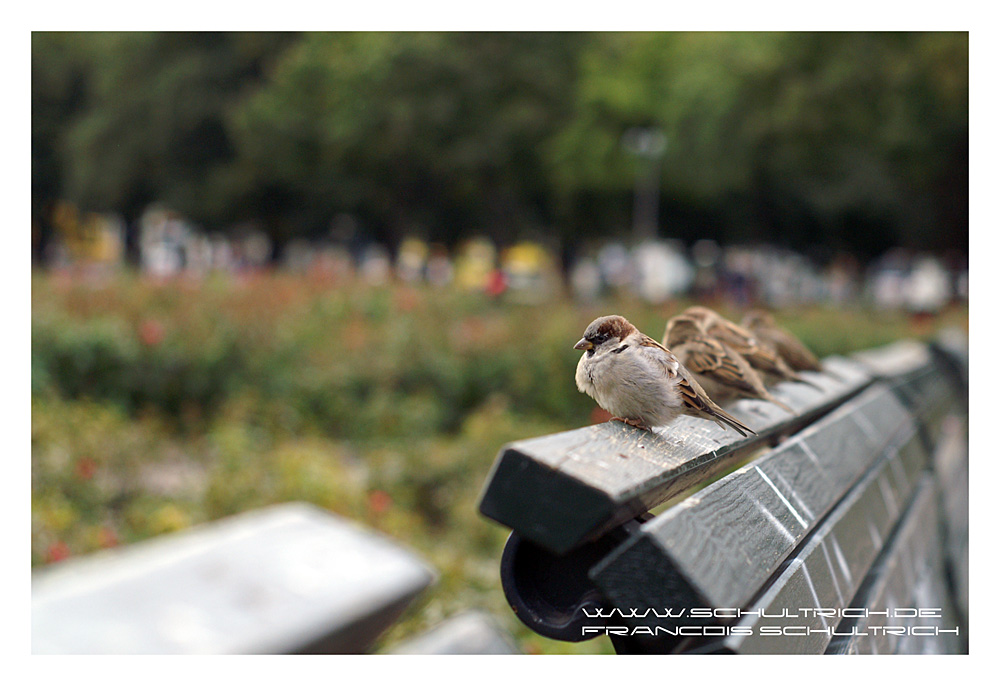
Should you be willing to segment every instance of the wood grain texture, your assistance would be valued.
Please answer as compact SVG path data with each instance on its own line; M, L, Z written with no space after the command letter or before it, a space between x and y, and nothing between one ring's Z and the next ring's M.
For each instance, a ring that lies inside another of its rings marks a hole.
M957 607L962 617L968 617L969 575L969 465L968 418L960 412L947 415L942 424L941 437L933 455L933 469L940 496L940 506L944 528L944 547Z
M756 430L759 436L745 438L703 420L683 416L668 427L655 428L650 432L612 422L504 445L495 461L480 500L479 510L486 516L508 526L553 552L562 553L661 503L704 480L722 472L770 438L795 431L867 386L873 377L858 362L833 356L823 362L833 374L806 372L802 375L816 385L786 382L773 387L773 394L797 411L794 416L767 402L745 399L726 405L726 409Z
M630 608L663 607L741 607L754 597L792 551L844 495L888 450L895 451L901 436L912 436L916 431L914 423L893 392L880 382L762 457L715 482L642 526L638 534L614 551L591 571L591 576L615 606Z
M393 654L408 655L472 655L515 654L519 653L511 636L497 624L491 615L477 610L467 610L451 617L421 634L393 647L389 652Z
M938 440L941 422L946 413L960 401L959 395L962 391L962 380L956 377L956 366L961 367L963 363L960 358L951 364L927 345L913 341L901 341L881 348L855 353L852 357L877 378L884 379L890 384L917 419L929 451L933 449Z
M936 493L932 479L926 476L921 482L901 524L866 577L850 606L875 611L867 616L841 619L837 626L838 635L831 640L826 652L830 654L951 654L966 652L964 632L953 606L945 580ZM939 609L939 617L912 616L907 610L932 609Z
M32 651L38 654L244 654L310 652L363 652L437 576L422 560L390 539L313 506L291 503L252 511L140 543L56 565L37 573L32 580Z
M717 646L727 652L773 654L806 653L824 653L831 639L836 620L817 615L780 618L774 617L784 612L795 613L796 608L852 608L855 595L926 472L924 468L926 457L916 431L901 439L902 443L887 450L882 458L830 513L758 597L749 602L749 608L764 610L761 616L746 615L737 624L751 629L751 636L729 636ZM806 627L809 631L792 635L767 636L762 627Z
M932 363L932 355L927 345L914 340L902 340L881 347L852 353L851 358L861 364L873 375L879 378L892 378L901 377L924 368Z

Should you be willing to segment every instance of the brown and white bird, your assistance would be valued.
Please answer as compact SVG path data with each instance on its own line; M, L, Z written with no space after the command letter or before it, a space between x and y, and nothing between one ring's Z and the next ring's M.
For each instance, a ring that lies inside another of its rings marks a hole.
M644 429L668 424L683 414L714 421L724 428L731 426L744 436L754 431L719 407L673 353L652 338L642 333L622 316L610 315L593 320L574 347L584 352L575 371L578 390L589 395L616 420Z
M762 310L750 310L741 321L742 326L760 339L768 343L776 349L779 354L794 371L824 371L819 359L796 337L786 329L778 326L771 314Z
M667 323L663 342L695 377L712 397L720 401L736 397L743 397L768 401L793 414L792 408L776 398L768 391L761 376L742 356L720 341L707 335L698 320L693 317L681 314L671 318Z
M746 329L724 318L709 308L698 306L687 308L683 314L694 317L700 323L707 334L725 344L744 357L751 366L763 374L765 382L770 384L782 381L794 381L815 385L798 375L781 357L776 349Z

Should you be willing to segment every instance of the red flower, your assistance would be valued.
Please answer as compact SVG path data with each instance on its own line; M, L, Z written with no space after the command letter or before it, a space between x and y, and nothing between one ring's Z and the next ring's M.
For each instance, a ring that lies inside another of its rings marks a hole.
M375 490L369 493L368 502L369 509L376 515L381 514L389 509L392 504L392 499L390 495L384 491L380 490Z
M491 296L496 297L504 293L507 288L507 281L504 274L501 270L497 269L491 273L486 286L486 292Z
M147 319L140 324L138 333L140 341L145 345L151 347L155 346L161 343L165 335L165 330L163 326L158 320Z
M91 479L96 471L97 465L96 461L90 457L80 457L75 464L75 474L80 480L87 481Z
M71 556L71 552L67 544L61 540L53 543L47 548L45 559L46 563L54 563L65 559Z
M98 541L101 548L110 548L118 545L119 541L115 532L111 527L103 526L98 530Z
M419 304L419 297L413 288L404 287L395 292L395 309L400 312L409 312L414 310Z

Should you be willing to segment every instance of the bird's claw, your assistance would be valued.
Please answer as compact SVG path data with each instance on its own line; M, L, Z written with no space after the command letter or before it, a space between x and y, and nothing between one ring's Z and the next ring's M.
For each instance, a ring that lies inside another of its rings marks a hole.
M646 431L652 431L651 427L647 426L640 421L635 419L625 418L615 416L610 419L613 421L620 421L624 423Z

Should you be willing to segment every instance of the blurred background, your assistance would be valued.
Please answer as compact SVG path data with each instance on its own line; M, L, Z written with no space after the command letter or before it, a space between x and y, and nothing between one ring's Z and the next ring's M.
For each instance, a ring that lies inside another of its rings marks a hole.
M277 502L304 500L372 526L411 546L441 572L441 578L382 640L388 646L470 606L492 612L526 652L611 652L609 643L562 644L529 633L508 610L499 584L499 557L507 532L477 514L479 490L502 443L606 419L574 386L575 341L593 317L617 312L658 338L668 317L696 301L737 319L750 306L765 306L822 357L908 338L930 338L945 325L968 329L968 33L37 33L32 35L32 535L33 568Z

